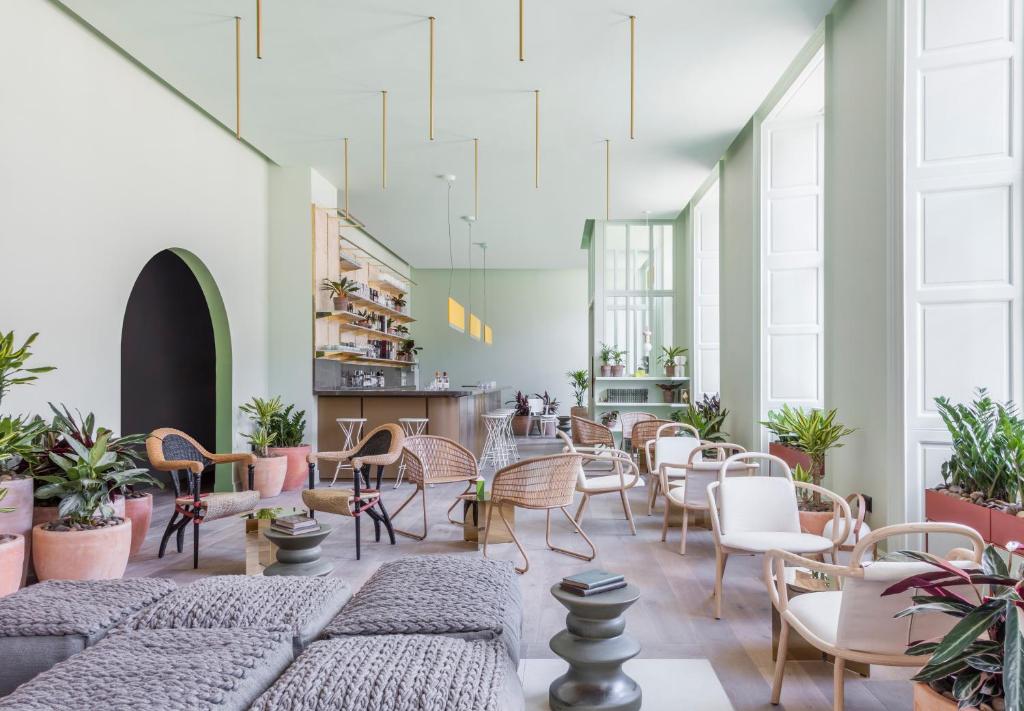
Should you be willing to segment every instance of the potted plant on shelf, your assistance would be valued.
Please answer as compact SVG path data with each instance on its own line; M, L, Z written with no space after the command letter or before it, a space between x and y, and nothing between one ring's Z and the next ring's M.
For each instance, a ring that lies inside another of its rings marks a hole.
M674 403L678 402L677 392L683 387L683 383L658 383L657 386L662 392L664 403Z
M952 711L956 709L1003 709L1016 711L1024 707L1024 628L1021 621L1024 604L1021 574L1013 575L997 550L989 545L984 552L981 567L960 568L927 553L901 551L900 555L931 564L936 571L912 576L888 588L882 595L898 594L913 589L923 592L912 597L914 605L897 614L901 616L924 614L930 616L941 613L957 618L953 628L940 638L913 642L906 651L909 655L931 657L914 677L914 707L916 711ZM1020 545L1011 544L1011 551Z
M294 411L294 405L290 405L271 414L268 420L268 427L274 438L274 446L267 448L269 457L284 456L287 460L285 476L282 487L285 492L302 488L308 473L307 457L311 451L311 446L304 442L306 429L305 410Z
M1021 505L1022 483L1024 476L1024 423L1012 403L1001 404L993 400L984 389L977 389L975 401L953 404L945 397L936 398L937 409L951 436L952 455L941 467L943 484L925 491L926 519L961 523L977 529L986 540L1003 546L1012 540L1024 540L1024 509Z
M241 434L249 442L256 457L253 488L259 492L261 499L274 497L280 494L285 480L288 464L288 457L281 455L273 456L267 451L276 441L276 435L271 429L271 422L274 416L284 410L279 396L268 400L253 396L250 401L239 408L241 412L247 414L252 425L252 432ZM247 487L247 476L241 476L242 484Z
M612 374L612 362L616 352L615 348L602 342L600 346L599 356L602 364L600 368L600 373L601 377L610 377Z
M59 499L58 519L33 527L33 560L39 580L58 579L86 580L119 578L123 576L130 554L132 531L131 523L116 514L111 498L112 492L127 486L155 482L143 468L121 469L123 461L116 453L108 451L109 432L103 432L90 449L73 439L67 440L72 452L66 456L50 452L48 457L60 469L57 474L37 475L44 483L35 493L38 499Z
M373 328L373 321L375 317L375 314L366 309L362 309L354 313L358 316L357 325L367 328Z
M329 292L333 294L332 300L335 311L345 311L349 310L350 301L349 297L360 289L357 282L346 277L342 277L336 281L326 278L321 281L321 290Z
M625 357L628 355L629 351L624 349L621 350L617 348L613 350L611 370L612 377L623 377L625 372Z
M664 365L666 377L677 377L677 368L679 368L679 375L682 375L682 366L685 365L685 355L689 349L679 346L663 346L661 355L659 357L659 363Z
M404 296L399 295L391 296L392 307L394 310L403 313L407 304L407 301Z
M514 409L512 420L512 430L514 435L519 436L526 436L530 412L530 408L528 398L522 391L517 391L516 395L514 400L507 401L505 405L513 405Z
M589 409L585 406L584 401L585 396L589 388L590 382L589 372L583 369L569 371L566 373L572 390L575 403L570 412L571 416L588 417L589 413Z
M409 332L408 327L403 324L394 324L391 329L393 334L399 336L408 336Z
M618 420L619 412L616 410L610 410L602 413L600 420L603 425L609 428L613 428Z
M404 339L400 345L397 354L397 359L410 362L416 362L418 355L422 350L422 347L416 345L414 339Z
M691 407L674 410L670 419L692 426L698 431L701 440L712 442L728 442L728 433L722 430L722 426L730 411L722 407L720 397L716 394L705 394L700 402L696 403ZM705 453L706 458L714 453Z
M829 411L814 409L808 411L784 405L780 410L768 412L768 419L760 423L777 437L778 441L770 443L769 452L779 457L792 467L798 465L810 472L813 484L821 487L825 472L825 457L830 450L843 446L841 440L854 433L854 429L836 422L837 411L833 409ZM820 494L816 493L802 506L800 514L802 528L808 532L820 535L826 523L832 516L831 504L822 500Z

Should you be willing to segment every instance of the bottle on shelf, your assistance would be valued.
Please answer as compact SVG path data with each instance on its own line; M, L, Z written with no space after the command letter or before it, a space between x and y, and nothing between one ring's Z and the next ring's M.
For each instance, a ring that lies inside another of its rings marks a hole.
M448 371L444 371L442 375L442 389L447 390L449 389L449 380L447 372Z

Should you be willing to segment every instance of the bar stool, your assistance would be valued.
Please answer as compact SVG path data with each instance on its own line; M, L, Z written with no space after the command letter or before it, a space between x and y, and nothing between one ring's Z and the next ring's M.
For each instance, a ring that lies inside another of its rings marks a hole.
M508 464L508 450L504 440L504 426L508 416L502 412L488 412L481 416L485 426L486 434L484 446L480 459L481 465L493 465L496 469Z
M429 422L429 418L420 418L402 417L398 421L407 437L426 434L427 426ZM404 452L399 464L395 483L393 488L397 489L400 485L403 479L406 468L405 457Z
M367 421L366 418L336 418L336 422L342 431L343 439L342 451L352 450L361 439L363 427ZM353 468L350 463L339 460L330 486L333 487L337 480L341 469L346 468Z
M520 459L515 435L512 426L512 421L515 414L515 410L506 408L497 411L504 415L506 419L503 423L501 433L501 442L507 453L508 461L514 462Z

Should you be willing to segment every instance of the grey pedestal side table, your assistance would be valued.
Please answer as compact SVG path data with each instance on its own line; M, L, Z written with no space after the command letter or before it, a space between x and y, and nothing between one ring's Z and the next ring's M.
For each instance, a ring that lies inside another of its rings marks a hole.
M264 536L277 546L277 562L267 566L263 574L268 576L279 575L320 576L328 575L335 567L330 563L320 559L321 543L331 533L332 527L321 523L319 529L298 535L291 535L275 531L271 529L265 531Z
M550 648L569 663L569 670L550 684L549 691L549 704L552 711L636 711L641 708L642 694L640 686L622 670L623 663L639 654L641 647L638 642L624 633L625 621L622 613L639 599L640 589L631 583L620 589L586 597L564 591L556 584L551 587L551 595L569 610L566 620L567 629L556 634L550 641Z

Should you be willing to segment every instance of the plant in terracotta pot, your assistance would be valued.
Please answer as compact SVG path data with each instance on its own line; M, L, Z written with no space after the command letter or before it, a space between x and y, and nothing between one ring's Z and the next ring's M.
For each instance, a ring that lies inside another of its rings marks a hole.
M295 405L289 405L282 410L273 413L269 419L269 429L274 438L274 446L268 448L268 456L285 456L287 460L286 473L282 488L286 491L290 491L302 488L307 476L307 457L311 451L311 447L305 440L306 423L304 410L293 412Z
M391 305L394 310L404 313L407 305L407 301L404 296L396 295L391 298Z
M960 568L927 553L901 551L900 555L931 564L935 571L912 576L888 588L882 595L892 595L915 589L921 593L913 596L914 605L897 616L945 614L957 619L955 625L942 638L914 641L907 649L909 655L931 657L915 676L915 708L924 711L941 711L956 709L1021 711L1024 707L1024 606L1024 581L1019 573L1013 576L997 549L989 545L983 555L981 567Z
M260 498L269 498L279 495L283 487L288 465L288 458L282 455L272 456L268 451L271 446L276 444L276 434L271 428L272 418L284 410L280 397L268 399L253 397L250 401L239 408L241 412L247 414L252 425L252 431L241 435L248 440L257 459L255 463L253 485L260 494Z
M600 373L601 377L610 377L612 374L612 363L616 352L615 348L602 342L600 345L599 357L601 361Z
M404 339L400 345L397 354L397 359L411 362L415 362L419 353L422 351L422 347L416 345L414 339Z
M612 377L623 377L625 373L625 359L629 352L628 350L615 348L611 357L612 358L611 373Z
M656 385L662 392L664 403L673 403L677 402L677 392L683 387L683 383L660 383Z
M659 357L659 363L664 365L666 377L677 377L677 369L681 367L680 360L688 352L687 348L679 346L663 346L661 355ZM679 375L683 374L680 371Z
M575 403L570 412L571 416L587 417L589 413L588 409L585 405L585 397L590 385L590 377L589 372L585 369L567 371L566 375L569 379L569 383L572 390Z
M374 319L376 318L376 314L366 309L362 309L355 312L358 318L357 325L367 328L373 328Z
M322 291L326 291L332 293L332 300L335 310L340 311L347 311L350 303L349 297L359 290L359 284L353 280L346 277L342 277L337 281L325 278L321 282L320 287Z
M8 595L16 591L22 586L25 567L25 538L23 534L0 533L0 597ZM15 507L0 507L0 513L11 513L15 512ZM0 501L4 500L9 492L6 488L0 488Z
M516 395L514 400L508 401L504 404L513 406L514 410L512 421L512 427L513 433L517 436L526 436L530 413L529 398L521 391L517 391Z
M705 394L700 402L696 402L693 406L675 410L671 416L672 420L690 425L698 431L701 440L712 442L727 442L729 434L721 429L729 412L726 408L722 407L720 397L716 394ZM716 456L716 452L704 452L705 458L712 458Z
M38 579L109 579L122 577L129 557L131 544L131 525L126 519L116 516L111 493L126 486L155 483L144 468L123 469L116 453L108 451L109 433L103 432L90 449L73 439L66 440L73 452L66 456L49 453L49 459L60 469L58 474L35 475L45 483L35 492L38 499L59 499L58 518L51 522L38 524L33 529L33 559Z

